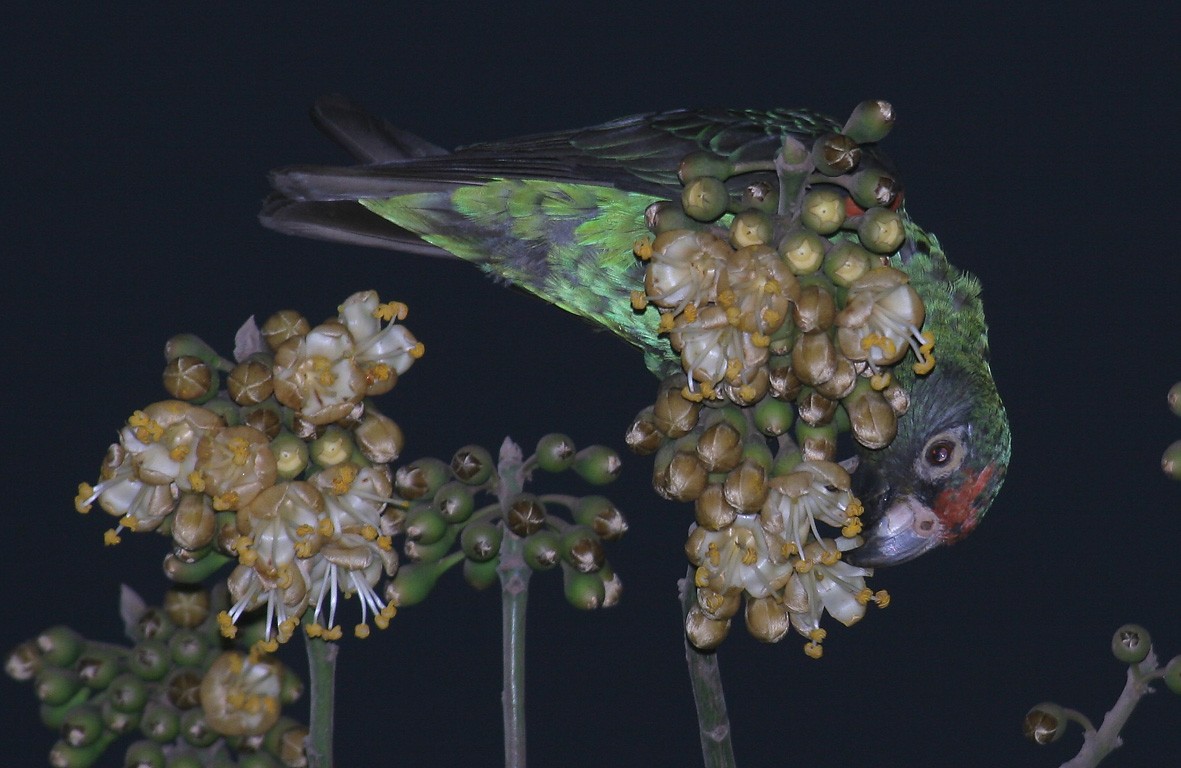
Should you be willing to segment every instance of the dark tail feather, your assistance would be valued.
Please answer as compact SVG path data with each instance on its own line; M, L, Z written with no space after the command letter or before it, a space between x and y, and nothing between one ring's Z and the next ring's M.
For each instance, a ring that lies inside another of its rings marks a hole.
M330 95L318 99L311 111L312 120L319 129L362 163L381 163L449 154L447 150L372 115L343 95Z
M414 234L373 213L354 201L294 201L280 194L273 194L264 203L258 219L265 227L286 234L350 244L396 250L419 255L449 258L456 258L443 249L430 245Z

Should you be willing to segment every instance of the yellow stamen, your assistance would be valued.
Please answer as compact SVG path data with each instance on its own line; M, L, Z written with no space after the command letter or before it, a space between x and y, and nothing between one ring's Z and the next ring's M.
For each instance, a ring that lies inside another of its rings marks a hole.
M883 589L874 594L874 601L879 608L886 608L890 603L891 597L887 591Z
M192 489L194 491L198 493L203 493L205 489L205 481L202 472L198 470L191 471L187 478Z
M804 653L811 658L816 659L820 659L823 654L823 647L817 643L811 642L804 645Z
M375 541L378 536L378 531L374 526L367 524L363 526L362 525L361 534L364 539L368 541Z
M842 537L851 538L858 535L863 529L863 525L860 519L856 518L852 518L842 527L841 531Z
M136 532L138 527L139 522L138 519L130 515L124 515L119 521L120 526L124 527L133 532Z
M698 310L695 304L689 303L683 308L682 313L685 322L690 323L694 322L698 316Z
M408 306L402 302L394 301L390 301L379 305L373 310L372 315L378 319L388 321L405 319L408 313Z
M716 568L720 565L720 552L715 542L710 542L708 546L707 557L711 565Z
M186 458L190 451L190 446L186 444L182 444L174 447L169 453L170 459L176 462L181 462Z
M106 530L103 535L104 544L108 546L113 546L121 543L121 538L115 529Z
M633 247L633 252L636 257L645 261L649 260L652 256L653 252L652 245L652 241L646 238L635 240Z
M704 396L702 392L692 390L686 385L681 389L681 394L684 399L691 402L701 402Z
M820 562L824 565L829 566L833 565L841 559L841 554L839 550L825 550L821 553Z
M638 312L646 309L648 305L648 299L644 292L637 290L632 290L630 297L632 309Z
M95 490L90 484L83 482L78 485L78 491L75 497L75 508L77 512L84 514L88 513L92 508L92 504L91 500L96 496Z
M224 511L234 509L237 505L240 497L236 491L231 490L223 494L213 497L212 504L216 511Z
M425 345L421 341L409 350L410 356L416 360L422 358L425 353Z
M753 547L747 547L742 551L741 561L744 565L748 566L752 565L758 561L758 551Z
M662 313L660 316L660 320L657 329L657 334L668 333L675 329L676 326L675 319L671 313Z
M357 624L354 629L354 635L358 638L362 639L367 638L370 634L370 627L366 624Z
M846 515L850 517L860 517L864 512L864 506L858 498L854 497L845 510Z
M328 537L332 537L335 532L334 524L330 518L326 517L319 520L316 527L317 532L319 532L321 536Z
M870 379L871 387L875 390L880 391L885 389L892 382L892 373L889 371L885 371L873 374Z
M392 550L392 537L383 535L378 537L376 540L377 546L384 551L388 552Z
M796 561L793 565L794 570L798 573L803 574L807 573L815 566L813 561L801 559Z
M217 622L219 627L219 631L222 636L229 639L236 637L237 629L232 618L227 611L222 610L217 616ZM235 671L240 673L240 670Z
M863 606L867 605L873 598L873 592L869 587L865 587L856 594L855 598L858 603Z
M347 493L357 475L357 468L352 465L344 465L333 475L331 491L334 495L342 495Z
M915 374L920 375L924 375L930 372L933 368L935 364L935 356L932 354L927 354L925 359L913 364L912 368Z

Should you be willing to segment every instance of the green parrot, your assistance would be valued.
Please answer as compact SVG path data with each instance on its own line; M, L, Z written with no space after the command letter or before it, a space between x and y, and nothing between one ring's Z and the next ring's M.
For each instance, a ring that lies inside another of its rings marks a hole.
M681 359L648 316L635 310L628 298L645 287L645 267L633 252L633 244L650 234L657 202L680 199L683 185L677 171L688 154L704 152L736 169L771 157L791 138L808 145L843 128L830 118L807 110L679 110L626 117L587 128L472 145L449 151L370 115L343 97L322 98L311 111L315 124L361 162L353 167L293 166L271 173L273 192L259 218L265 226L284 233L432 256L458 257L475 264L490 275L608 329L642 349L648 369L660 377L681 370ZM898 422L895 440L874 451L860 446L852 475L854 488L865 508L864 545L848 553L847 561L865 567L898 564L968 535L986 512L1002 484L1011 453L1008 421L989 368L987 332L977 278L950 265L935 237L917 226L905 212L889 163L870 143L862 164L883 170L871 196L901 213L905 237L888 264L904 272L926 307L925 327L938 339L939 363L922 377L900 365L895 376L910 394L909 410Z

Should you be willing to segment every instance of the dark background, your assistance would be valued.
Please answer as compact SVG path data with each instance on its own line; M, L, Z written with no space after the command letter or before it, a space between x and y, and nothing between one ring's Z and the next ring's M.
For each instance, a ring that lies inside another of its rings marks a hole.
M811 106L843 117L862 98L890 99L900 118L885 146L906 180L910 214L939 235L953 262L980 275L992 330L993 370L1011 413L1015 454L1006 486L985 523L967 542L877 577L895 602L852 629L831 629L823 661L805 658L798 636L764 647L737 627L721 651L740 765L1055 766L1075 752L1079 731L1041 752L1019 735L1026 708L1050 698L1100 718L1123 685L1123 669L1107 651L1111 631L1128 620L1147 625L1166 657L1181 652L1178 485L1160 475L1159 454L1181 431L1164 398L1181 373L1178 351L1178 65L1170 19L1086 2L1050 10L1014 1L946 15L940 2L912 14L846 4L720 4L707 13L685 4L427 3L322 11L305 2L248 10L204 2L188 13L152 3L111 12L50 10L6 17L2 56L4 292L3 594L4 648L63 620L97 638L118 639L117 588L123 581L158 601L164 540L147 535L104 550L106 519L77 517L70 505L77 481L93 479L105 448L131 410L160 398L161 343L174 332L193 331L228 353L239 322L289 306L322 318L350 293L367 288L410 303L409 325L429 350L382 405L408 433L406 456L444 455L469 440L495 447L506 433L529 445L546 430L622 448L622 430L655 390L636 353L572 317L491 283L467 265L280 237L255 224L269 167L345 160L305 118L315 96L342 91L443 146L582 125L636 112L683 106ZM556 573L537 577L530 607L528 712L533 766L692 766L700 763L674 594L689 511L658 501L648 486L649 459L626 456L624 479L610 490L633 529L609 554L627 587L621 607L586 615L564 604ZM495 766L500 760L498 600L453 578L370 640L343 642L337 765ZM1175 765L1181 700L1166 691L1143 702L1110 766ZM40 765L54 737L38 723L31 688L0 679L2 762Z

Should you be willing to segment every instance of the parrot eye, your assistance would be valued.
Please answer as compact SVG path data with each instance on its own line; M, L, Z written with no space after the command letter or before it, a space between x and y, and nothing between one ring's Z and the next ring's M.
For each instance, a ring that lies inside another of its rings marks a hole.
M954 473L964 460L965 452L963 427L939 432L928 440L915 462L915 471L918 476L930 482L938 481Z

